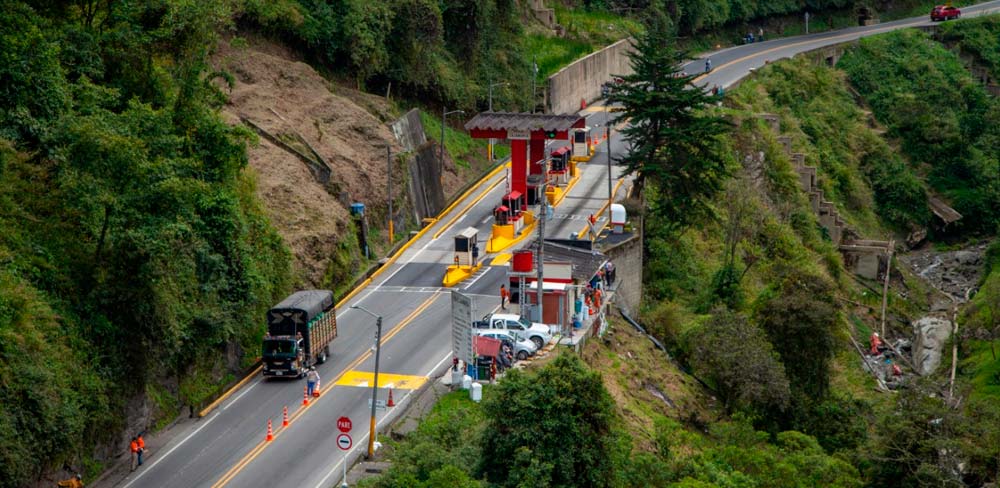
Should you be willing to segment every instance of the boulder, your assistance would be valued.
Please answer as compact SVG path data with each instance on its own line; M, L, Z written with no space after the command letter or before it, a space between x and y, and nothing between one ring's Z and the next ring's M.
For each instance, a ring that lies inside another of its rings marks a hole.
M913 362L921 375L931 374L940 364L943 350L953 328L953 324L950 320L937 316L924 316L913 323L915 338L913 348Z

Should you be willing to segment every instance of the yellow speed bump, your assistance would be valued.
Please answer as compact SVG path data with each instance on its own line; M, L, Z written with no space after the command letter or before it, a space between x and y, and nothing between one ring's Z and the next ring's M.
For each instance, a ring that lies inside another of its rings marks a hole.
M424 376L419 376L383 373L380 371L378 388L387 388L415 390L422 386L428 379ZM371 387L374 380L373 372L349 371L340 378L335 384L338 386Z

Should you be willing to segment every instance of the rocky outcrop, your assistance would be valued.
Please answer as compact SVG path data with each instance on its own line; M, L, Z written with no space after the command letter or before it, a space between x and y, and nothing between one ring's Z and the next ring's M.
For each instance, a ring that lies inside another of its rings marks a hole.
M940 364L944 348L951 334L953 323L948 319L938 316L930 315L919 319L913 323L914 334L915 338L912 351L914 365L918 370L919 374L926 375L934 372Z

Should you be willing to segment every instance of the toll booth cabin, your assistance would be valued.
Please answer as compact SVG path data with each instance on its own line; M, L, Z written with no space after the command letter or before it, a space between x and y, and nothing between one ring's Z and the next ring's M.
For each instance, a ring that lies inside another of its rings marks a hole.
M585 127L583 128L575 128L570 130L571 146L571 159L574 161L588 161L593 154L594 148L591 137L591 127Z
M473 227L469 227L459 233L454 238L454 264L458 266L476 266L479 256L478 237L478 229Z
M522 229L524 221L523 206L524 200L521 193L517 191L513 191L501 198L501 205L494 209L494 217L496 225L504 225L513 224L515 233Z
M564 187L568 184L570 178L571 168L570 156L571 148L568 146L563 146L553 151L550 155L550 161L548 173L550 183Z

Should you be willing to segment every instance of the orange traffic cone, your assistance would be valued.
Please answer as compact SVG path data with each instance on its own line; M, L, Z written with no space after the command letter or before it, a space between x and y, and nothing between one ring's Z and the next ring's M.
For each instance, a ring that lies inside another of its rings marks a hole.
M283 406L283 416L282 427L287 427L289 424L288 411L287 406Z
M387 404L388 407L394 407L395 405L393 398L393 391L391 387L389 390Z
M304 387L303 394L303 400L302 405L305 406L309 405L308 391L307 387Z
M267 428L266 441L272 441L274 436L273 437L272 423L271 419L268 419L267 424Z
M318 398L320 395L320 384L318 381L314 387L313 393L313 397Z

